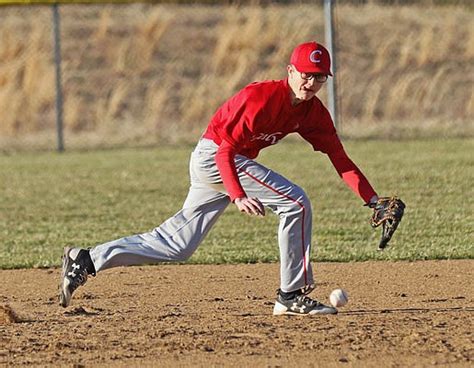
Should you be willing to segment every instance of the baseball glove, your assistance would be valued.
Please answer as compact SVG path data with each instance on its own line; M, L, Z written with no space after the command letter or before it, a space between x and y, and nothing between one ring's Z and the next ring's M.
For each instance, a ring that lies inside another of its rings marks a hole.
M378 250L382 250L387 247L404 214L405 204L400 198L395 196L391 197L381 197L374 203L367 205L374 210L370 222L371 226L375 228L382 225L382 234L378 249Z

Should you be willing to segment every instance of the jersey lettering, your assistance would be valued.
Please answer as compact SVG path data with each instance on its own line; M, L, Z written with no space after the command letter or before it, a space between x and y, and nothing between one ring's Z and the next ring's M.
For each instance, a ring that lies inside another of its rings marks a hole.
M277 143L279 139L277 136L283 134L283 132L276 132L274 133L269 134L267 133L260 133L256 135L252 136L251 141L260 140L267 142L270 142L271 145L273 145Z

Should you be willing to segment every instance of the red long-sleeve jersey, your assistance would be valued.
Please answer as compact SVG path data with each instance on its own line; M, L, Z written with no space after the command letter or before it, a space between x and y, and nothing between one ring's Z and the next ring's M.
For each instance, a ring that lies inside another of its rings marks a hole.
M234 161L235 154L240 154L253 159L257 156L260 150L276 143L290 133L298 133L313 146L314 150L327 154L338 173L350 188L367 203L376 193L360 170L347 155L335 130L330 114L319 99L315 97L308 101L304 101L295 106L291 104L289 81L285 80L257 82L248 85L224 103L213 116L203 136L214 141L219 146L216 156L216 163L220 172L224 185L232 201L247 196L239 181Z

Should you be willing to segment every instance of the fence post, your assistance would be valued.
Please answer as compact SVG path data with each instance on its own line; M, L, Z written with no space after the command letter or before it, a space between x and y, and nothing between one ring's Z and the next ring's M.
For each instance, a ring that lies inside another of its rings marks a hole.
M333 121L335 128L339 128L338 114L337 107L337 100L336 81L337 75L335 45L334 46L335 34L333 18L333 10L334 0L324 0L325 33L326 45L331 56L333 77L328 79L327 87L328 97L328 105Z
M57 139L57 148L58 152L64 152L63 120L63 98L61 76L61 58L60 35L60 23L59 6L56 2L52 7L53 13L54 44L54 59L55 65L56 87L56 117Z

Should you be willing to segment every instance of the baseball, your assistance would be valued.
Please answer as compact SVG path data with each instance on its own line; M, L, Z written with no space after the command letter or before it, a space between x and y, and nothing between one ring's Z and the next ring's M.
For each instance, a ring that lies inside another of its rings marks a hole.
M331 303L334 307L341 307L348 303L348 296L347 292L341 289L336 289L331 292L331 293L329 298Z

